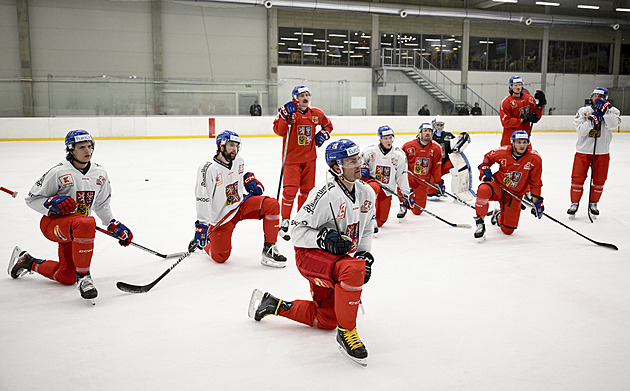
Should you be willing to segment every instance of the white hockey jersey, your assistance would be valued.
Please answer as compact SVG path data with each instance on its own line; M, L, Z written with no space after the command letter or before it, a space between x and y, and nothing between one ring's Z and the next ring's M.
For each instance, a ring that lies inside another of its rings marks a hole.
M243 158L237 155L230 165L228 166L216 159L206 162L199 166L197 173L195 193L196 199L196 203L197 219L202 223L214 226L225 216L230 212L238 207L242 201L245 191L243 178L244 170L244 162ZM222 224L229 220L228 217Z
M111 187L106 171L99 165L91 162L85 175L68 161L63 161L50 169L34 184L25 199L26 204L35 211L45 215L49 215L49 211L43 204L49 198L55 196L70 196L77 202L77 213L89 216L93 210L101 220L103 224L107 225L114 218L110 209Z
M361 161L369 166L371 176L392 190L396 190L396 183L401 189L404 195L408 195L411 191L408 183L406 155L401 149L394 147L385 155L378 144L367 146L362 152L361 157Z
M578 135L578 139L576 145L576 152L586 154L593 154L594 143L595 137L588 137L592 129L592 122L587 118L594 112L593 108L589 105L579 109L574 119L574 125ZM595 153L597 155L608 154L610 151L610 145L612 138L612 131L617 130L621 122L620 111L614 107L610 107L607 111L603 118L600 135L597 139L597 143Z
M292 242L294 246L306 248L319 248L317 244L317 236L320 230L325 227L336 230L335 220L341 232L349 236L353 241L350 253L358 251L370 251L372 242L375 213L375 194L371 187L360 181L355 181L353 193L348 192L346 188L334 177L315 191L311 191L305 203L295 216L293 220Z

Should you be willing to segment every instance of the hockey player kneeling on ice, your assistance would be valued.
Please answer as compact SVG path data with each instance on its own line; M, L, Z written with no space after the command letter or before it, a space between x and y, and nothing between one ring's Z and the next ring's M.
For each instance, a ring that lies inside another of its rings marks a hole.
M403 194L403 206L405 210L413 207L415 197L409 186L408 180L406 156L403 151L393 145L395 135L393 130L387 124L378 128L377 133L380 141L378 144L369 146L364 149L361 155L362 164L361 169L362 180L372 187L376 195L376 226L373 231L377 233L379 228L387 221L391 205L392 195L386 192L380 185L384 185L390 189L395 189L397 184Z
M323 329L337 329L337 341L340 351L359 364L365 365L368 352L357 333L356 321L362 290L370 277L373 258L369 252L372 244L373 221L375 213L375 193L369 186L358 180L361 176L359 148L352 140L342 139L328 144L325 157L332 175L329 180L310 194L306 202L295 217L297 223L293 230L292 240L295 247L295 257L298 270L309 281L313 300L284 301L258 290L254 291L250 302L248 315L257 321L268 315L278 315L312 327Z
M452 133L444 131L445 124L441 116L437 116L432 120L433 134L433 140L440 145L442 152L442 158L441 177L450 172L451 176L451 191L465 201L473 201L476 195L471 187L472 183L472 174L469 161L463 152L470 142L470 138L469 134L465 132L455 135ZM439 184L443 194L445 188L444 179ZM435 194L429 194L429 197L437 195Z
M90 268L93 252L96 222L90 215L92 208L106 226L108 231L118 238L121 245L128 246L133 236L129 229L114 218L110 208L111 190L107 172L99 165L91 162L95 142L88 132L82 129L69 131L65 138L66 160L51 168L34 184L25 200L28 206L44 215L40 223L40 229L47 239L58 243L59 261L38 259L17 247L13 250L8 271L12 278L16 279L28 273L35 272L63 284L71 285L77 282L81 296L93 303L98 294L90 274Z
M488 213L488 201L498 201L500 205L500 211L495 213L492 217L492 223L498 225L504 234L511 235L517 227L521 211L521 202L502 189L507 189L521 199L529 187L534 207L531 214L540 219L544 212L543 199L541 195L542 183L542 158L535 150L528 149L529 143L529 136L526 131L518 130L512 134L511 145L498 148L485 154L483 163L479 165L481 183L478 188L475 205L476 213L475 219L476 229L474 236L481 243L485 238L485 230L484 217ZM495 163L499 165L498 171L493 174L491 168Z
M263 219L264 244L261 263L266 266L281 268L286 266L286 257L280 254L276 245L279 226L279 205L276 199L263 195L264 188L251 172L245 172L243 157L238 156L241 140L237 133L226 129L216 137L217 150L213 159L202 164L197 171L196 188L195 187L197 219L195 223L195 239L198 247L203 249L216 263L223 263L227 261L232 249L231 240L233 230L239 221L247 219Z
M430 192L435 192L435 188L421 181L423 179L438 187L441 180L441 165L442 155L440 146L432 140L433 134L433 129L430 123L423 123L420 127L416 138L404 144L402 148L406 155L408 170L408 182L415 195L415 203L425 209L427 200L427 194ZM418 215L422 213L422 209L418 208L412 208L412 213ZM401 213L403 218L406 210L401 203Z

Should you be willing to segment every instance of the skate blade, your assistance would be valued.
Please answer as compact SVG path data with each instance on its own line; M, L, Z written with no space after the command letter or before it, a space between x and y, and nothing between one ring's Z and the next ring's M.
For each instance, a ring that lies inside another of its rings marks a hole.
M256 309L259 307L263 297L263 292L255 288L250 299L248 310L248 317L254 319Z
M486 240L485 235L479 238L475 238L478 243L482 243Z
M362 367L366 367L367 365L367 358L361 359L350 356L342 346L338 345L338 348L339 350L343 355L351 360L356 363L362 366Z
M575 214L570 215L572 214L568 215L568 217L570 220L574 220L576 218Z
M263 256L263 257L261 260L261 264L265 266L276 268L283 268L286 266L286 262L278 262L270 259Z
M399 223L403 223L405 219L405 217L401 217L403 218L398 218Z
M18 247L20 246L15 246L12 252L7 270L8 274L11 275L11 271L13 268L15 264L18 257L22 250ZM26 271L24 271L25 275ZM23 274L19 275L22 276Z

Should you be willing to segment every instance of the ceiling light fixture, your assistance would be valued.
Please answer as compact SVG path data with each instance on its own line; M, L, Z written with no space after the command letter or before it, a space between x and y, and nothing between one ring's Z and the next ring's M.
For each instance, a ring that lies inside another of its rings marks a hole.
M596 10L600 9L600 6L592 5L587 5L579 4L578 3L577 8L586 9L592 9Z
M616 8L615 11L620 12L630 12L630 8Z
M536 1L535 5L548 6L560 6L560 3L555 2L537 1Z

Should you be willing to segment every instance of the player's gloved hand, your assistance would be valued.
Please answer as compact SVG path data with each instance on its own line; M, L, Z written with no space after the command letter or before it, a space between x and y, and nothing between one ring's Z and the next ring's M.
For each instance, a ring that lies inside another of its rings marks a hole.
M539 197L537 201L535 201L533 206L534 206L531 211L532 215L540 219L543 215L544 209L543 201L543 197Z
M445 187L444 180L441 180L436 186L439 188L438 193L439 196L444 196L445 194Z
M195 223L195 229L194 242L196 243L196 247L200 249L202 249L207 245L208 241L208 225L206 224L201 223L197 220Z
M522 123L529 123L529 122L533 123L537 123L540 119L537 113L527 113L520 116L523 120Z
M323 250L331 253L337 255L345 254L349 252L351 248L352 244L352 240L349 236L342 234L335 230L323 227L319 232L317 238L317 245Z
M611 105L609 102L602 98L596 98L593 102L592 107L597 111L603 113L601 114L605 114Z
M369 165L365 163L364 162L361 166L361 177L364 178L369 178L370 176L370 172Z
M123 224L119 221L112 219L108 225L107 229L110 233L114 234L115 237L119 239L119 244L122 246L128 246L132 240L133 236L132 232Z
M354 254L354 258L365 260L365 271L364 284L367 284L371 276L372 263L373 264L374 263L374 259L371 253L367 251L360 251Z
M591 121L593 128L597 128L600 127L603 120L603 115L600 111L595 111L587 118ZM589 137L591 137L590 134Z
M482 164L478 166L480 173L479 179L482 181L486 182L490 182L493 180L492 173L490 169L490 166L486 163L482 163Z
M51 214L59 214L66 215L74 213L77 207L76 201L72 197L68 196L54 196L56 197L51 197L44 202L44 206L49 210Z
M324 142L330 138L330 134L329 133L326 129L323 129L318 132L315 135L314 139L317 146L320 147L322 146Z
M546 98L544 92L540 90L536 90L534 97L538 102L538 106L545 106L547 103Z
M402 204L405 208L412 209L415 203L415 195L412 189L410 193L408 196L403 196L403 199Z
M282 118L286 120L294 113L297 112L297 106L296 101L289 101L278 109L279 112Z
M255 178L254 173L248 172L244 174L244 183L246 191L251 194L255 196L259 196L263 194L264 188L261 183Z
M452 152L461 152L462 150L462 146L466 145L470 143L470 135L466 132L462 132L460 138L457 142L455 146L453 147Z

